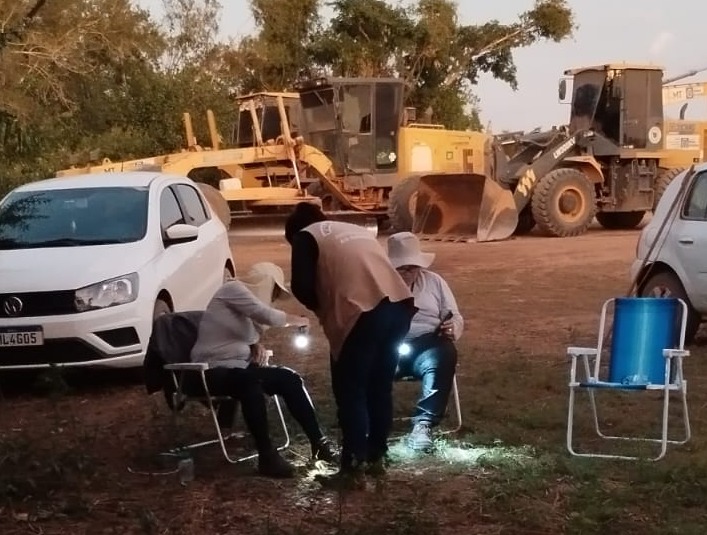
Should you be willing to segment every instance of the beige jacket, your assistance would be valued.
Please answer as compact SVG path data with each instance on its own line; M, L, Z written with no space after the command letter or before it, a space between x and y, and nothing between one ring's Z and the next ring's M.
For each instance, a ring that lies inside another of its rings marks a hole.
M319 249L317 272L317 293L319 308L316 312L325 334L329 341L332 358L337 359L344 342L361 314L374 309L386 296L392 303L412 298L412 293L391 264L384 249L370 232L361 226L337 221L325 221L312 224L303 229L314 237Z

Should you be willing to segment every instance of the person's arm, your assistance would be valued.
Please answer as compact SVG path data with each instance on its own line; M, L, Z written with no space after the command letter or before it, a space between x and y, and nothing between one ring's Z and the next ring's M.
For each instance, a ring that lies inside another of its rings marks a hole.
M315 312L318 308L318 302L316 288L318 256L319 252L316 240L310 233L300 231L293 236L291 247L291 290L296 299L308 309Z
M462 335L464 327L464 320L459 311L456 300L448 284L441 276L437 276L440 294L441 319L443 319L446 314L451 311L453 315L450 321L453 327L454 340L458 340Z
M230 309L252 319L257 324L275 327L284 327L288 326L288 316L285 312L269 306L264 303L259 299L243 284L239 281L231 281L225 285L219 297L222 302Z

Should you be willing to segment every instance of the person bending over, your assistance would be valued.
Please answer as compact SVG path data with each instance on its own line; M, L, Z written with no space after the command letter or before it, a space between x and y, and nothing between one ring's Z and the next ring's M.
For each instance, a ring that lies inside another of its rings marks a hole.
M457 352L454 342L460 338L464 327L464 320L459 312L455 298L445 280L438 274L428 269L435 257L434 253L421 252L419 241L415 235L409 232L400 232L390 236L387 242L389 258L412 292L418 310L412 320L410 330L403 345L405 351L399 351L396 378L412 377L421 381L421 391L413 417L413 428L408 437L408 446L413 450L428 451L433 447L432 428L438 426L444 414L452 388L457 360Z
M387 441L392 425L392 391L396 362L394 351L407 332L415 309L411 292L388 260L384 249L369 231L359 225L327 220L320 208L313 204L303 202L298 204L286 223L286 239L291 245L292 278L291 283L293 295L317 316L329 342L332 385L342 437L340 471L324 483L361 483L359 477L370 469L380 473L387 448Z
M209 303L199 326L197 339L191 353L192 362L208 362L212 367L208 378L213 394L230 396L240 401L245 422L254 439L258 453L258 469L261 474L274 477L291 477L294 473L293 466L280 456L270 439L265 398L265 394L281 396L292 415L302 427L310 442L314 459L334 463L338 463L338 456L331 441L324 436L320 428L313 404L300 375L289 367L269 365L265 349L260 343L260 337L266 327L306 327L310 324L307 318L288 314L271 306L273 301L291 296L285 284L283 270L271 263L264 262L253 265L246 279L227 281L215 294Z

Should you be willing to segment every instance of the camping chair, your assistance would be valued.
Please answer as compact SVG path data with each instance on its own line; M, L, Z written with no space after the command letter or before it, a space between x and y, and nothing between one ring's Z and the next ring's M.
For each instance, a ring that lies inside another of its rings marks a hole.
M567 354L571 359L566 449L574 456L637 460L641 457L595 453L577 453L573 447L573 433L575 393L579 388L588 392L595 429L600 438L609 440L640 441L661 444L659 455L649 460L658 461L665 456L668 444L683 445L691 438L686 392L687 384L683 374L683 358L690 355L684 347L688 308L683 299L665 298L622 297L608 299L601 309L597 348L567 347ZM663 392L662 431L660 438L605 435L600 428L595 393L597 389L637 392L659 391ZM668 440L669 403L671 392L678 392L682 399L682 408L686 438L680 440ZM614 315L607 379L601 379L600 374L607 310L614 303ZM584 381L577 381L577 361L581 357L585 377ZM589 364L590 359L594 359L593 368Z
M207 363L197 363L189 362L189 356L196 339L198 324L204 313L200 311L187 311L187 312L164 314L155 320L149 348L145 361L146 376L157 367L163 376L161 384L169 409L176 418L188 403L197 402L207 407L217 434L215 439L194 443L174 448L168 451L166 455L178 457L191 450L218 443L225 459L230 463L234 464L257 457L257 453L235 458L230 455L226 446L226 441L238 435L234 432L224 436L219 417L219 408L231 403L234 419L237 407L237 400L229 396L214 395L210 392L207 372L212 367ZM290 437L278 396L272 396L286 442L277 448L279 452L290 446ZM148 378L148 393L156 390L155 384L150 384Z
M462 416L459 392L458 390L456 373L454 374L452 392L455 412L456 414L456 427L445 429L441 429L436 433L443 435L454 433L460 430L462 426ZM419 382L421 381L412 376L404 376L396 380L396 382ZM409 417L402 417L396 418L396 421L409 421L413 418L408 416ZM446 413L450 412L448 407Z

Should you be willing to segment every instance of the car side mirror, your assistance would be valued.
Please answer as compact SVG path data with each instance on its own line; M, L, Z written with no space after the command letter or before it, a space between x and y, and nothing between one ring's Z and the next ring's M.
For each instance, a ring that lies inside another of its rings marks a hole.
M198 238L199 230L196 226L185 224L175 224L168 228L165 233L166 236L164 241L166 246L190 242L195 240Z

